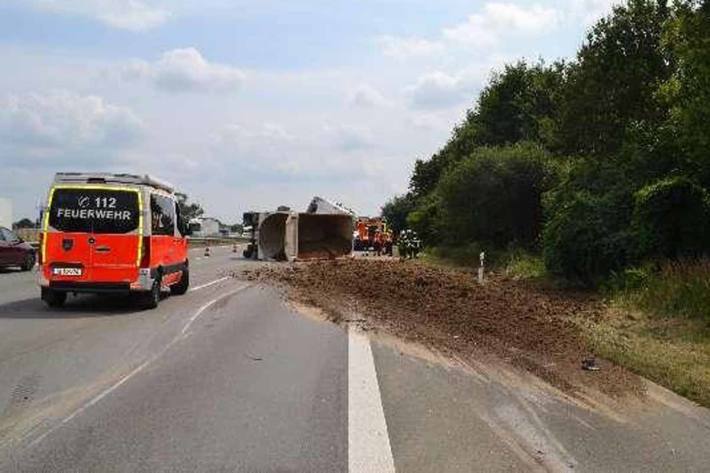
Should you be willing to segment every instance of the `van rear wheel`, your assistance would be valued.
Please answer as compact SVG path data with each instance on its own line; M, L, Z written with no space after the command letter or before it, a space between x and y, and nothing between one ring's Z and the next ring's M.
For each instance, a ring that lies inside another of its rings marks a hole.
M176 295L182 295L186 293L189 287L189 270L187 266L183 271L180 279L177 283L170 287L171 294Z
M150 309L154 309L158 307L160 301L161 289L161 280L156 278L154 281L150 291L142 295L142 308L147 310Z
M48 288L42 287L41 290L41 298L49 307L56 308L63 306L66 301L67 297L67 293L54 290Z

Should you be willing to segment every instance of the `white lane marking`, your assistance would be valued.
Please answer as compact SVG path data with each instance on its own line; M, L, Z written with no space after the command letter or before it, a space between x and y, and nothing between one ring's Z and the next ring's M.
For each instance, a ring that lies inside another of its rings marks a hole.
M185 333L192 323L208 308L220 300L250 287L251 285L247 284L233 291L224 294L212 300L200 308L190 319L183 329L181 333L172 339L162 350L139 365L126 375L81 406L69 415L53 426L28 444L28 449L38 444L49 435L78 416L113 392L162 356L176 343L185 338Z
M249 284L238 287L236 290L231 291L216 298L208 302L198 309L198 310L189 320L185 325L182 330L181 335L184 336L189 328L198 317L206 310L214 304L220 300L242 291L243 290L249 287Z
M230 276L226 276L216 280L197 286L193 287L188 291L190 292L197 291L206 288L223 281L230 279Z
M352 330L348 330L348 455L349 473L394 473L395 469L381 398L373 356L369 339L365 336Z
M141 364L125 376L109 387L97 395L66 417L31 442L27 447L32 447L36 445L49 435L100 401L143 370L149 365L159 358L174 344L182 338L176 337L158 353Z

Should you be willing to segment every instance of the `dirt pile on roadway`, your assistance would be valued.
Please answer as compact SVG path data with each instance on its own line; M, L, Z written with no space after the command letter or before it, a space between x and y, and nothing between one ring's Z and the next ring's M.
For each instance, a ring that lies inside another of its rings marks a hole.
M593 318L599 311L599 303L587 294L546 290L494 275L481 287L470 273L409 262L359 259L348 259L270 268L248 274L248 279L264 279L285 283L296 301L322 307L336 323L364 317L365 325L386 330L398 336L433 347L443 352L468 358L485 351L534 373L559 388L573 393L583 386L594 387L608 394L616 395L642 391L641 384L635 376L610 363L600 360L601 372L581 371L581 361L592 354L580 334L572 318L582 313Z

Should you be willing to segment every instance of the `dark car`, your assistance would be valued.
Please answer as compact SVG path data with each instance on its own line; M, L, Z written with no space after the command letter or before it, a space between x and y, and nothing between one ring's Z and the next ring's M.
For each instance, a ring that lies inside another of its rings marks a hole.
M20 238L15 233L4 227L0 227L0 267L19 267L24 271L29 271L34 267L36 260L36 253L33 247Z

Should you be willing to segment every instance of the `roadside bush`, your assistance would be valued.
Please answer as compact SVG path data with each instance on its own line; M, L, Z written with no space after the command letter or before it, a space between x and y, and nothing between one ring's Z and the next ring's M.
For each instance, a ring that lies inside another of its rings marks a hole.
M437 259L447 260L457 266L476 267L480 265L480 253L486 249L478 242L472 242L466 245L453 247L447 246L440 246L427 248L426 253ZM487 259L490 257L487 252Z
M407 228L407 215L415 209L415 202L411 192L400 196L396 196L391 199L382 207L381 212L382 216L386 219L388 226L397 234Z
M486 242L500 248L512 243L528 247L533 246L538 240L542 224L542 212L541 195L555 183L556 168L546 152L540 146L531 144L521 144L507 147L480 148L463 160L447 170L440 180L436 191L440 200L439 220L442 228L446 230L442 236L446 245L462 245L472 241Z
M634 195L633 227L638 243L639 252L642 256L671 258L700 256L710 250L710 199L706 191L686 177L670 177L644 187Z
M615 294L623 293L642 289L646 287L653 271L651 267L641 267L637 268L629 268L619 271L613 271L607 280L603 284L602 288L606 293Z
M602 281L614 271L618 271L637 261L637 257L630 225L633 208L633 172L618 162L587 158L570 162L565 169L559 185L544 196L544 207L546 219L543 235L543 254L546 267L553 274L564 277L574 283L594 285Z
M623 227L615 226L616 219L609 216L620 210L612 195L597 197L586 191L580 191L558 203L546 224L543 234L543 253L545 264L550 272L587 285L595 284L607 275L624 267L633 260L631 234Z
M649 278L644 288L637 292L634 298L639 307L651 313L662 316L678 316L705 320L710 324L710 260L688 260L669 262L662 265L661 270L652 274Z
M514 250L509 253L505 267L505 273L513 278L522 279L540 279L544 278L546 274L546 270L544 262L541 256L532 254L521 250Z
M440 220L439 216L440 208L440 200L438 195L434 192L421 199L417 204L415 208L407 217L407 225L416 232L426 246L437 246L441 244L440 233Z

